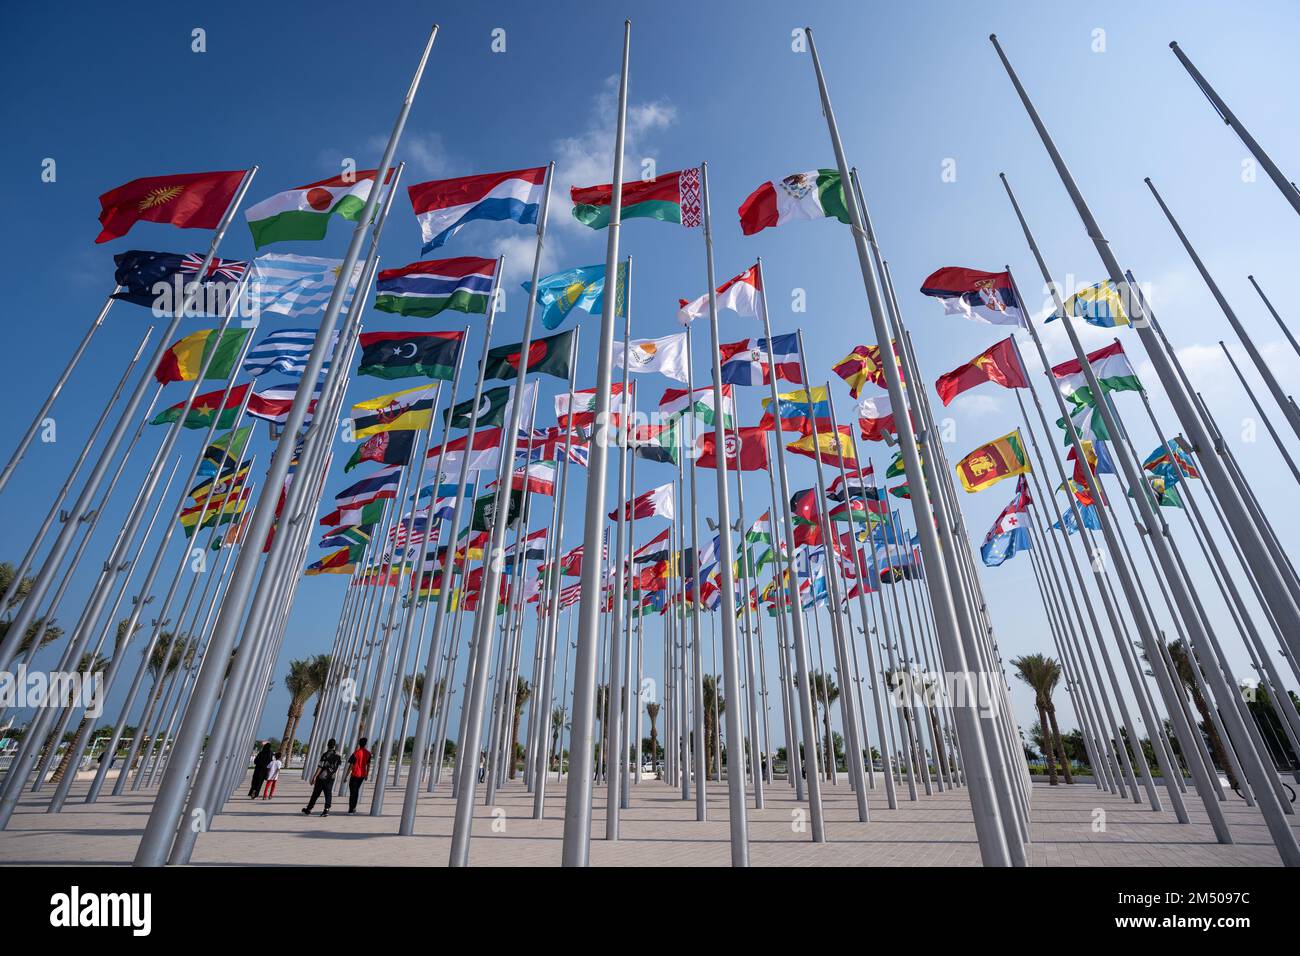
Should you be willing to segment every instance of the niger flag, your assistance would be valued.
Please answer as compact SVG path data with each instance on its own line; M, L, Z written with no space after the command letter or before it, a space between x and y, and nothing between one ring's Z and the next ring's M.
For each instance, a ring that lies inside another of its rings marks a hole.
M234 365L252 329L230 329L218 335L218 330L208 329L195 332L179 340L164 352L154 373L156 380L163 384L179 381L192 381L197 379L206 359L213 355L204 376L205 380L227 380L234 369Z
M1024 449L1019 429L974 450L957 463L955 469L966 492L976 492L982 490L1006 478L1032 472L1031 466Z

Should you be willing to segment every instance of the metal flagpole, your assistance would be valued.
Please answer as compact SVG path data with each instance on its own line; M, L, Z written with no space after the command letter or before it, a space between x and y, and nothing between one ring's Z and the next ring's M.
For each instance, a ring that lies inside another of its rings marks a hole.
M1300 345L1277 311L1261 288L1253 275L1248 275L1247 277L1295 352L1300 356Z
M698 513L697 456L692 448L689 467L691 502L690 516L691 558L690 568L682 567L683 600L690 599L691 628L690 633L692 682L689 686L691 695L693 760L687 772L693 769L696 784L696 822L705 822L707 818L707 746L705 740L704 715L702 642L699 618L700 604ZM687 326L687 355L689 408L693 425L696 420L693 378L693 333ZM690 573L691 589L687 588L687 569ZM722 414L722 408L714 408L715 416Z
M764 809L764 800L762 770L762 742L759 735L759 709L758 684L755 666L753 626L750 604L751 583L754 573L749 558L743 489L743 473L737 465L737 508L741 540L740 544L741 588L745 645L744 653L748 704L748 721L750 773L754 789L754 809ZM741 446L738 422L733 420L733 431L738 457ZM729 555L724 560L731 560Z
M1286 177L1254 138L1241 124L1239 120L1204 77L1183 52L1176 41L1171 41L1169 45L1175 55L1201 90L1225 124L1230 126L1259 163L1263 165L1268 175L1294 209L1300 214L1300 190Z
M1300 483L1300 470L1285 447L1271 421L1260 405L1258 400L1224 342L1220 339L1219 344L1243 389L1247 395L1258 416L1263 422L1278 451L1297 482Z
M773 616L777 653L777 677L782 699L782 713L787 754L787 783L796 790L798 799L802 800L802 775L797 773L799 748L796 744L797 726L792 698L792 683L788 677L789 659L788 646L784 631L785 601L780 596L782 592L780 576L786 565L782 557L783 552L787 550L781 535L785 525L778 525L780 509L777 498L775 478L770 468L768 472L771 501L771 509L768 513L771 532L773 562L772 582L775 612Z

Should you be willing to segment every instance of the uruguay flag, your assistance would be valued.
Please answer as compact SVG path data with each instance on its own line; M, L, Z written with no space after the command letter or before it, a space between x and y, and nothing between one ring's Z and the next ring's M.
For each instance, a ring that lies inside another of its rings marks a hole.
M761 385L768 384L774 369L777 379L803 385L797 333L773 336L771 340L772 355L775 365L768 367L767 339L748 339L740 342L725 344L720 347L722 382L741 385Z
M454 237L461 227L470 221L514 221L524 224L535 224L538 218L547 167L533 168L435 181L412 185L408 189L414 212L420 224L423 242L422 254L438 248Z

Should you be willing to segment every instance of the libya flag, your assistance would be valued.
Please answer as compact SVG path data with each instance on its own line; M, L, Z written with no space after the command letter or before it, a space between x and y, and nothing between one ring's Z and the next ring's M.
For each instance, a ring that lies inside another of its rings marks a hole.
M224 389L196 396L184 419L183 426L188 429L208 428L216 418L216 428L230 428L235 421L250 384L246 383L230 390L227 396ZM174 423L180 420L186 403L181 402L159 413L149 424L154 425Z
M381 332L364 333L359 337L362 353L357 374L392 379L423 376L428 378L449 381L453 379L464 333L455 331L411 332Z
M957 463L955 469L966 492L975 492L985 489L1006 478L1032 472L1019 431L1018 429L974 450Z
M839 170L821 169L792 174L777 182L766 182L753 192L738 209L743 234L750 235L769 227L782 225L790 221L835 218L846 224L851 222Z
M638 181L623 183L621 193L620 219L646 218L675 223L690 228L702 225L700 169L692 168L664 174L648 181ZM571 192L574 218L593 229L603 229L609 225L612 209L612 184L587 187L572 187Z
M356 171L278 193L248 208L245 214L257 249L277 241L300 240L320 240L324 238L330 217L335 214L348 221L356 221L365 206L374 182L376 170Z
M533 340L530 344L525 371L543 373L566 379L570 373L570 358L574 332L570 330L556 335ZM522 342L494 348L486 354L485 373L487 378L510 379L518 377L520 367L523 363Z
M198 378L205 362L209 362L204 376L204 380L226 380L230 377L251 329L232 329L219 333L215 328L194 332L176 342L164 352L154 373L156 380L163 384L180 381L193 381Z
M444 423L451 428L468 429L476 418L479 426L501 427L504 423L505 413L509 405L511 390L510 386L502 386L484 391L476 411L473 398L459 403L443 412Z
M495 490L475 499L473 507L470 529L478 531L486 531L492 528L496 514L496 494ZM523 495L522 491L511 490L510 496L507 521L507 525L515 523L520 514Z

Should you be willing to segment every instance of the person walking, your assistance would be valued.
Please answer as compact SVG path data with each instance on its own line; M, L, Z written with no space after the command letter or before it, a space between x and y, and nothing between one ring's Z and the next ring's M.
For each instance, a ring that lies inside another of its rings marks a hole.
M267 776L264 788L263 799L268 800L273 797L276 787L280 770L283 765L281 758L281 753L276 752L267 767Z
M361 787L367 778L371 760L371 752L366 748L367 738L363 737L358 740L358 746L348 758L348 763L350 767L349 786L349 814L355 813Z
M332 803L332 795L333 781L342 761L337 749L337 743L332 737L321 756L313 778L313 790L308 803L301 811L306 816L312 812L318 798L323 795L324 799L324 808L320 816L328 816Z
M270 742L265 742L254 758L253 765L253 775L248 796L252 799L256 799L261 792L263 784L267 778L267 769L273 758Z

